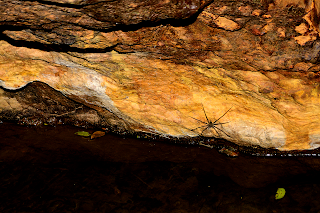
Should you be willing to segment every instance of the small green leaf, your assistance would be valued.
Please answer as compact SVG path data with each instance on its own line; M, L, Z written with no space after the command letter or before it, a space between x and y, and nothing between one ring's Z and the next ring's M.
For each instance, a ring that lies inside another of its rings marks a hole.
M275 198L276 200L281 199L284 197L286 192L284 188L278 188L277 192L276 193Z
M77 131L79 132L75 132L75 134L80 136L89 137L91 134L89 132L83 131Z

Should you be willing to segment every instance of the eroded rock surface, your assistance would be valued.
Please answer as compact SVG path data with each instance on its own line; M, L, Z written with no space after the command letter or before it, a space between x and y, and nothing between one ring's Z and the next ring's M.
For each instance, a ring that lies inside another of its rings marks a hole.
M127 4L122 1L60 1L2 1L0 22L3 26L3 34L0 44L0 82L3 87L9 89L18 89L33 81L42 81L67 96L88 106L106 110L121 119L125 129L130 128L136 131L156 132L160 134L181 137L198 135L220 137L241 145L257 145L267 148L277 148L283 150L313 149L320 146L320 134L319 59L320 43L318 39L319 27L317 9L320 4L316 1L301 2L285 1L238 1L234 2L220 1L154 1L148 4L138 0ZM215 128L206 128L207 119L213 122L217 119L222 123Z

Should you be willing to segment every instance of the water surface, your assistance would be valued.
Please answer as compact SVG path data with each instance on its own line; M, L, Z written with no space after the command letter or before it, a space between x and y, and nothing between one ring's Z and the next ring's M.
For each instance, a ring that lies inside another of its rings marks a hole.
M235 158L232 158L220 153L216 150L201 146L181 145L130 138L125 138L111 134L93 140L73 134L84 129L70 126L52 126L32 127L20 126L9 123L1 123L0 128L0 212L204 212L320 212L320 157L258 157L242 154ZM287 193L283 199L277 200L274 197L278 187L284 187ZM94 132L90 129L85 131Z

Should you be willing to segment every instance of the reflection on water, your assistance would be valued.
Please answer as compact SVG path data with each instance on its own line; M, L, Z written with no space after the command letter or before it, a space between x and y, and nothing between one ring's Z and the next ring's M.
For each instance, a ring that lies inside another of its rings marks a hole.
M123 138L111 134L92 140L73 134L82 129L69 126L47 127L30 127L18 126L4 122L0 126L0 203L0 212L220 212L318 212L320 208L320 158L304 157L264 158L240 154L237 158L231 158L213 149L195 146L175 145L161 142ZM283 199L279 200L273 199L278 187L284 187L287 193Z

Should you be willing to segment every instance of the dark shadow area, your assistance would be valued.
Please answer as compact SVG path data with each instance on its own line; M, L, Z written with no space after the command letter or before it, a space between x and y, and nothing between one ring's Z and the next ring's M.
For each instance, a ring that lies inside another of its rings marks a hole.
M241 154L236 158L231 158L218 152L217 150L199 146L177 145L146 140L139 140L131 138L124 138L110 134L93 140L73 134L78 131L92 131L69 126L50 127L46 126L32 127L19 126L9 123L0 123L0 188L1 192L0 211L5 212L160 212L318 212L320 208L320 158L295 157L269 158L255 157ZM274 197L278 187L286 188L286 195L278 201Z

